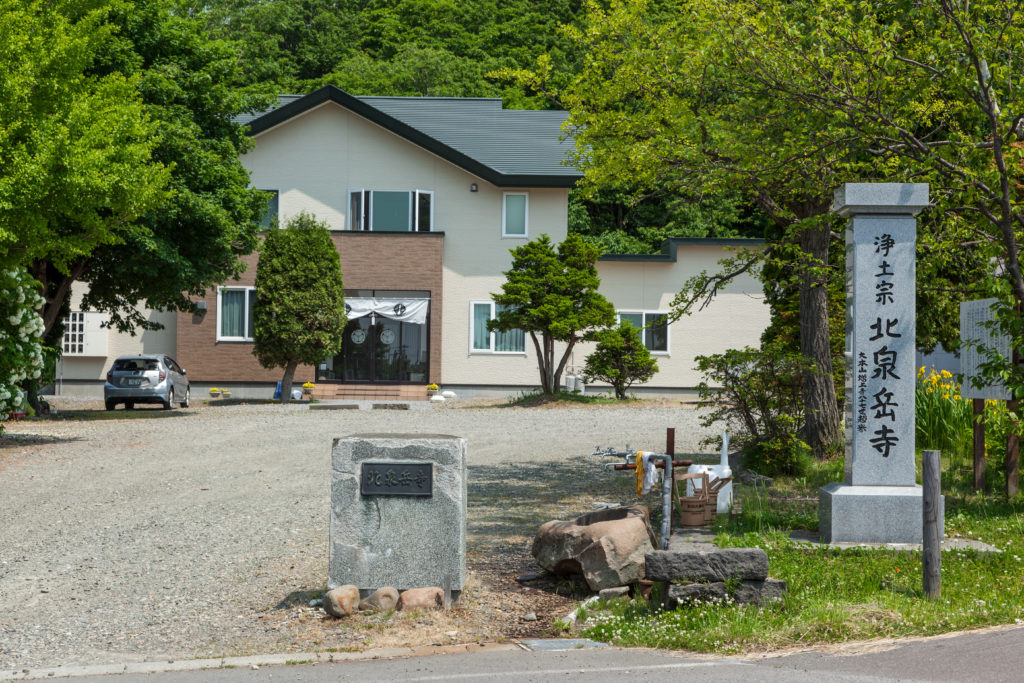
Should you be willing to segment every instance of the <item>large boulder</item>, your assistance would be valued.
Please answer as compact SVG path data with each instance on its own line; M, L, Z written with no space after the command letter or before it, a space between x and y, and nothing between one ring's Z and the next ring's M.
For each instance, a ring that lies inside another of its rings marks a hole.
M544 524L537 532L532 548L532 555L541 567L556 574L582 574L591 589L597 591L606 588L631 584L645 577L645 555L654 549L655 537L651 527L647 508L641 505L605 509L585 514L571 521L551 521Z

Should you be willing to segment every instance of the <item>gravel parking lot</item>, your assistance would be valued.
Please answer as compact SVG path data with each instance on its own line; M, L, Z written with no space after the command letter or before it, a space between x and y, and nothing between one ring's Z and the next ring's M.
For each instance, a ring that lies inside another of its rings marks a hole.
M393 643L472 642L517 633L507 627L538 599L513 591L515 573L529 564L529 540L539 520L583 512L596 500L629 496L628 480L586 459L595 444L663 450L666 427L676 427L677 452L696 452L701 433L694 410L668 400L635 405L568 408L432 407L420 410L309 410L307 406L245 405L117 412L115 420L101 410L66 413L67 418L10 423L0 446L0 673L25 668L323 649L356 649ZM359 432L447 433L467 438L470 470L469 555L471 577L462 608L442 618L417 618L392 627L379 621L331 622L307 604L326 584L330 447L333 438Z

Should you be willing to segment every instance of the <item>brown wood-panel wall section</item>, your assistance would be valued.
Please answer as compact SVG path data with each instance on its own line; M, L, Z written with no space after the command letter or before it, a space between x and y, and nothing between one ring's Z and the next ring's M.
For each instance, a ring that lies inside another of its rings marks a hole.
M339 255L346 289L403 290L424 290L430 292L430 381L440 383L441 373L443 246L443 233L383 233L338 231L331 234ZM186 368L192 381L208 383L237 382L273 382L280 379L282 370L262 368L253 354L251 342L217 341L217 290L212 288L199 301L207 302L207 313L201 317L179 312L177 331L177 361ZM223 286L254 286L257 258L254 254L243 258L248 266L238 281L227 281ZM314 381L314 367L300 366L295 375L296 382Z

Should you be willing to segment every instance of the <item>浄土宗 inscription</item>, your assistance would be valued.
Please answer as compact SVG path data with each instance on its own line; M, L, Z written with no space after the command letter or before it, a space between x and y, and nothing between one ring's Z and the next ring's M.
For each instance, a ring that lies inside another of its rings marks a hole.
M821 539L828 542L918 543L922 536L922 492L915 479L915 393L916 279L915 274L916 214L929 205L927 184L850 183L836 191L834 209L849 220L846 236L847 298L846 339L846 448L843 480L823 487L818 501Z

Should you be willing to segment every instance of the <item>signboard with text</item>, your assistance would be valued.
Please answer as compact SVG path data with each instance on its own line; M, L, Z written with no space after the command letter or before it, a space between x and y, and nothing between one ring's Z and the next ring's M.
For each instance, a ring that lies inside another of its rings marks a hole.
M979 352L979 345L993 349L1006 359L1011 359L1011 346L1009 336L1000 334L986 325L995 320L991 307L998 299L990 298L981 300L961 302L960 307L960 335L961 343L960 356L963 379L961 394L964 398L979 399L1012 400L1012 393L1002 383L991 383L976 389L972 380L980 375L979 366L985 359L985 355Z

